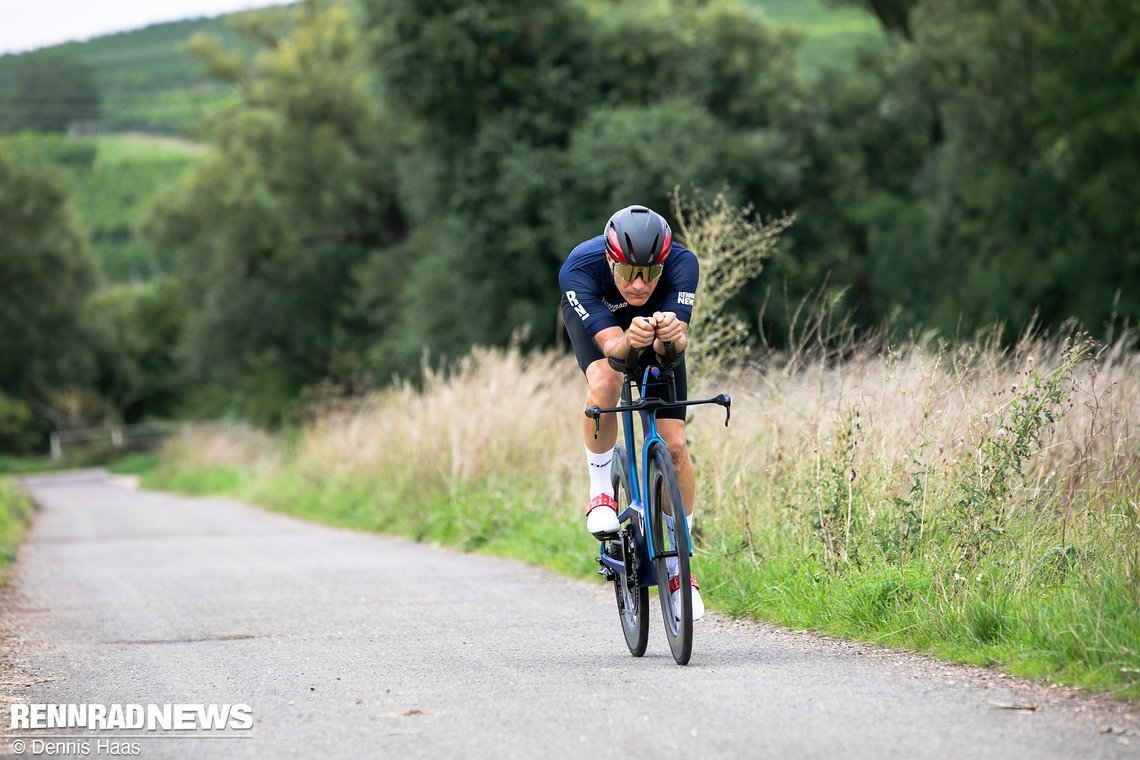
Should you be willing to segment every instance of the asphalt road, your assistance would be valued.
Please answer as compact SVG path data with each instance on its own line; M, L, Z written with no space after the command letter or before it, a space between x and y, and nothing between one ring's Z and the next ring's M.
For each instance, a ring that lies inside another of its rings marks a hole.
M6 697L15 704L249 704L253 728L228 732L12 730L4 712L0 750L10 752L17 732L27 758L47 741L88 741L88 758L107 754L97 741L142 735L117 747L147 758L561 758L610 755L639 758L1134 758L1140 756L1140 724L1135 707L873 647L712 617L698 623L691 665L675 666L655 616L648 654L635 660L625 650L610 588L510 562L304 523L233 501L189 498L137 490L98 471L26 479L41 509L4 602Z

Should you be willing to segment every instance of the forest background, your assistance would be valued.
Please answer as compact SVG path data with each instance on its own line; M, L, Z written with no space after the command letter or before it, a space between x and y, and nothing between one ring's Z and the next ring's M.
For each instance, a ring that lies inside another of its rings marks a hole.
M748 325L754 344L786 345L791 314L808 296L849 317L861 331L968 338L999 325L1010 342L1030 324L1051 330L1073 321L1110 340L1140 313L1140 88L1140 10L1126 0L949 0L866 0L834 3L553 0L542 5L516 1L311 0L222 19L181 22L0 59L0 452L42 452L51 429L176 417L238 417L265 424L293 420L315 394L353 393L418 373L425 352L435 361L460 357L475 345L553 346L559 343L557 269L572 245L597 233L612 210L637 201L670 214L673 188L694 199L718 193L764 217L796 216L764 270L727 307Z

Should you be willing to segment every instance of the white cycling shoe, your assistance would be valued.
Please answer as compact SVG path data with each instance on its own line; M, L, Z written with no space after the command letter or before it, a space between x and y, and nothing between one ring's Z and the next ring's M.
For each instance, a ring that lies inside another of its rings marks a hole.
M617 533L620 528L617 512L617 503L611 495L602 493L592 499L587 510L587 530L596 537L606 536Z
M705 613L703 601L699 592L699 585L695 576L690 575L690 579L692 603L692 621L694 622L701 619ZM671 593L671 603L674 610L678 610L680 606L680 581L679 576L675 576L670 577L669 582Z

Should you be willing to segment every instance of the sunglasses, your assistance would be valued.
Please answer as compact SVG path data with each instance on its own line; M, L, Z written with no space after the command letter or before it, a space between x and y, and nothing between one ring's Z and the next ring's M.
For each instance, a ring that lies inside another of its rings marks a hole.
M627 282L633 282L640 275L645 283L650 283L657 279L662 273L663 269L663 265L641 266L617 263L613 263L615 273Z

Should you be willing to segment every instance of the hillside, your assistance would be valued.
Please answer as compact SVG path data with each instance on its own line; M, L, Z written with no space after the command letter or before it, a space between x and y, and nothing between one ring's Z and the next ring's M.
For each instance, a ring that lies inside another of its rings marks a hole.
M201 32L218 36L226 47L252 54L255 45L232 31L228 22L239 13L213 18L199 18L152 25L145 28L54 46L24 54L0 56L0 103L9 103L14 93L18 69L30 56L63 55L72 56L92 68L102 101L102 114L95 128L104 132L144 132L195 137L201 119L224 104L233 95L229 87L206 78L203 63L181 51L182 44L194 34ZM799 59L807 72L841 60L860 44L882 37L876 21L868 14L854 7L833 8L820 0L746 0L752 5L760 8L773 23L803 30L806 35ZM53 88L50 80L47 85L49 95Z
M800 30L805 33L798 60L805 71L813 72L827 65L841 65L860 45L883 40L883 33L878 21L870 14L858 8L850 6L833 7L822 0L747 0L750 5L760 8L771 22Z
M226 46L251 53L254 46L233 32L227 24L232 15L213 18L200 18L152 25L142 29L102 36L83 42L73 42L15 55L0 56L0 103L9 103L17 86L19 68L34 56L69 56L91 67L102 101L101 130L110 132L141 131L166 134L193 135L200 120L230 97L230 87L208 80L201 62L182 51L181 46L195 33L208 33L221 38ZM45 85L49 97L54 90L62 91L63 83L49 81Z
M184 140L140 135L113 135L76 139L53 135L24 134L0 138L0 149L25 160L50 164L65 175L71 189L71 203L99 270L107 282L141 281L160 272L150 249L140 240L138 230L155 193L179 178L205 150L199 144Z

